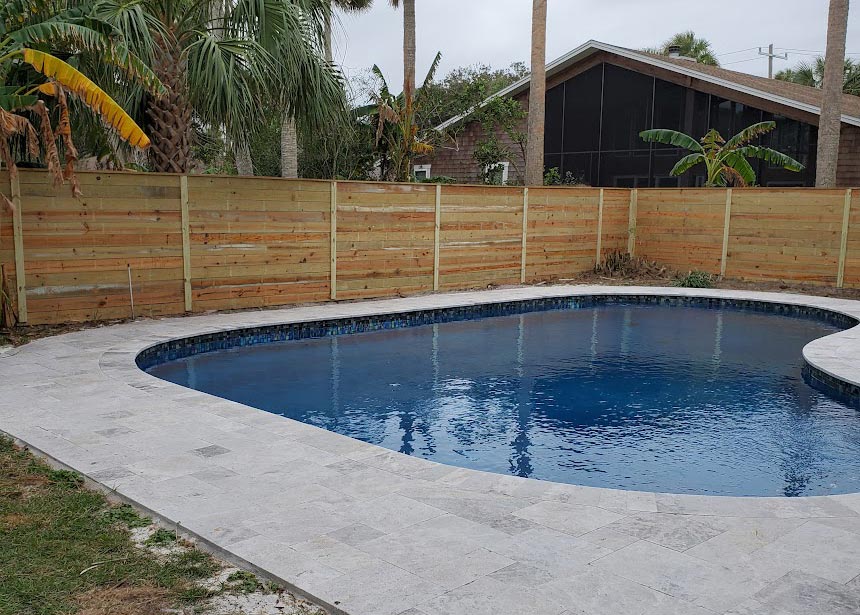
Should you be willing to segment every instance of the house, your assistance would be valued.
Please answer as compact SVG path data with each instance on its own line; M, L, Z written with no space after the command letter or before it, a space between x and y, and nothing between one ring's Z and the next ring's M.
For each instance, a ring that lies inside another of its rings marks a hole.
M649 128L676 129L698 138L714 127L726 138L752 123L775 119L778 129L763 138L762 143L789 155L806 165L800 174L771 166L763 161L752 161L760 186L813 186L815 182L815 162L821 93L818 89L701 64L678 55L662 56L591 41L547 65L545 168L558 168L562 175L589 185L608 187L686 187L704 184L704 169L697 168L677 178L669 173L685 151L662 145L643 143L638 133ZM473 156L476 146L485 138L479 124L459 115L445 122L437 130L457 133L431 156L416 160L415 172L419 177L450 176L461 182L475 182L482 172ZM840 186L860 186L860 97L844 94L842 102L842 130L837 181ZM521 149L504 134L497 135L513 155L499 166L497 176L507 183L522 183L525 166ZM530 81L527 77L494 95L515 97L527 111Z

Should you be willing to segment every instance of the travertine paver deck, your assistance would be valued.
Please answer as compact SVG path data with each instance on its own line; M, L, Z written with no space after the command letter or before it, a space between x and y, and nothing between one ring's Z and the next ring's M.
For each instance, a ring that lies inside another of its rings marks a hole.
M860 302L765 293L576 286L514 289L141 322L74 333L36 341L0 358L0 429L78 471L232 556L264 570L326 604L354 615L560 615L801 614L857 615L860 611L860 495L784 499L680 496L579 487L459 469L401 455L287 419L158 380L138 370L133 359L141 349L159 341L208 331L282 322L572 294L649 293L738 297L821 306L860 317ZM805 349L806 358L833 375L860 383L860 328L815 341Z

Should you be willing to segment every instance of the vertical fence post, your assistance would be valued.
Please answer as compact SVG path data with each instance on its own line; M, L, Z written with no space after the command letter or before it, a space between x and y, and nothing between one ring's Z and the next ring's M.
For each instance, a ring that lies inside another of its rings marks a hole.
M628 252L632 257L635 253L636 241L637 210L638 206L638 190L634 188L631 191L630 197L628 231Z
M27 324L28 320L28 315L26 289L26 279L24 257L22 212L22 203L18 173L9 170L11 192L13 207L13 240L15 263L18 312L18 323Z
M435 195L435 216L434 239L434 258L433 281L433 291L439 291L439 274L440 252L441 211L441 203L442 185L437 183Z
M848 239L853 192L850 188L846 190L845 197L841 235L839 260L838 264L837 287L841 289L844 285L845 268L847 253Z
M330 300L336 300L337 296L337 181L332 181L331 186L330 221L330 296Z
M182 244L183 272L184 300L184 309L187 313L192 311L191 265L190 234L189 196L188 183L188 177L183 174L180 178L181 220Z
M525 285L526 279L527 244L528 217L529 203L529 188L524 186L523 193L523 210L522 233L521 273L521 283Z
M596 259L595 263L599 264L601 260L602 244L603 217L604 213L604 190L602 187L599 191L598 208L597 228L596 251Z
M725 277L727 266L728 246L730 234L730 227L732 203L732 188L727 188L724 222L723 243L722 242L721 263L720 276Z

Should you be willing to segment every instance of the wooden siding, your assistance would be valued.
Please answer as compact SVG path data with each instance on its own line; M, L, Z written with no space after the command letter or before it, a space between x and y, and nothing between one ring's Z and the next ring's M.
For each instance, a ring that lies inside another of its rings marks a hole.
M55 188L44 171L22 170L19 175L20 199L18 232L10 211L0 211L0 259L12 308L30 325L130 317L129 268L137 316L157 316L216 310L257 308L303 303L407 295L434 290L454 290L571 279L591 269L599 255L628 249L680 271L703 270L733 278L860 287L860 190L764 189L661 189L529 188L511 187L345 182L157 174L80 172L84 197L73 199L67 186ZM0 173L4 193L11 195L9 174ZM20 297L17 288L16 269L23 273Z

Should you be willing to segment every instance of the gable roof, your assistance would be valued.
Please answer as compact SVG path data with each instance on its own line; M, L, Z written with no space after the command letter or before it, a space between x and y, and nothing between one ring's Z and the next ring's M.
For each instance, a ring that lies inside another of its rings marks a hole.
M609 53L683 75L812 114L820 115L822 93L820 89L793 83L766 78L699 63L680 58L674 58L620 47L592 40L546 65L548 78L599 52ZM847 94L842 95L842 122L860 127L860 97ZM480 106L495 98L516 95L530 88L530 75L487 98ZM438 126L436 130L443 130L467 117L468 113L451 118Z

